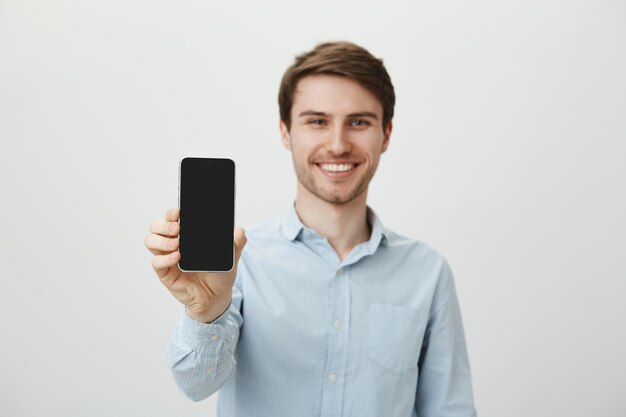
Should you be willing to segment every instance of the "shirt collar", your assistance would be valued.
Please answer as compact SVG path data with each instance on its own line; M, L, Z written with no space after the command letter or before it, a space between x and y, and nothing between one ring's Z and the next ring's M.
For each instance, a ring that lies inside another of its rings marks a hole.
M368 205L366 216L372 230L370 240L366 243L371 254L375 251L379 244L386 244L388 232L374 211ZM295 204L292 204L281 220L281 232L284 237L291 241L298 239L305 227L300 220L295 209Z
M369 249L369 253L373 254L380 244L385 245L387 244L387 236L388 232L375 212L368 205L367 210L367 217L368 221L371 226L372 230L371 236L369 241L367 244Z
M291 241L295 240L300 234L304 226L301 222L299 218L295 209L295 203L290 206L290 207L286 213L281 220L281 232L285 238Z

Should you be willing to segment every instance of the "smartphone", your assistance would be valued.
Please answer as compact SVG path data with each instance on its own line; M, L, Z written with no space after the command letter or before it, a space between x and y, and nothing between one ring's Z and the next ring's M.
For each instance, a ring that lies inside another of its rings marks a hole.
M180 219L179 250L181 255L178 266L182 271L225 272L232 270L234 266L234 241L233 237L235 212L235 165L233 160L221 158L209 158L185 157L179 163L179 199Z

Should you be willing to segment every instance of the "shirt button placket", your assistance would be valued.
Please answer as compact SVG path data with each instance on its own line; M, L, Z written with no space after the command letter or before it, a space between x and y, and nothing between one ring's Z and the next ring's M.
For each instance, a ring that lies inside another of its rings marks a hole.
M332 296L333 302L331 313L333 319L330 324L333 328L331 336L329 339L330 343L329 348L329 359L327 365L327 383L322 407L323 415L331 417L339 417L343 408L344 384L345 380L346 358L347 335L344 328L348 324L346 312L349 307L348 286L346 279L346 275L347 271L345 267L339 267L334 270L334 278L332 281Z

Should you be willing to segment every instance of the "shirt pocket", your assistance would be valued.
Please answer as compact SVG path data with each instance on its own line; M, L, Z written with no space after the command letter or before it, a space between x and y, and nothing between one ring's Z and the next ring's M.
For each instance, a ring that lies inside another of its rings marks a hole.
M398 374L417 367L418 361L428 317L428 309L416 309L401 305L383 304L369 304L367 318L368 357L377 364L394 373Z

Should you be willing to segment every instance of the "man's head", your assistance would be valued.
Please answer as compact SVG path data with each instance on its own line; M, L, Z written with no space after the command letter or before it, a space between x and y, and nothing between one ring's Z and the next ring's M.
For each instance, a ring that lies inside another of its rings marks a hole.
M282 78L278 96L280 117L289 130L291 126L291 112L297 85L300 79L309 75L323 74L343 76L355 81L378 98L383 109L382 127L386 128L393 118L395 102L395 93L390 77L385 68L382 60L375 57L365 49L355 44L347 42L329 42L320 44L310 51L297 56L293 64L287 69Z
M342 42L321 44L312 51L299 56L283 77L279 94L281 121L280 126L282 139L286 148L292 151L294 165L299 182L299 193L307 193L332 204L346 204L360 197L365 200L367 187L377 168L380 156L386 150L392 126L391 122L395 98L393 87L381 60L377 59L364 49L351 43Z

